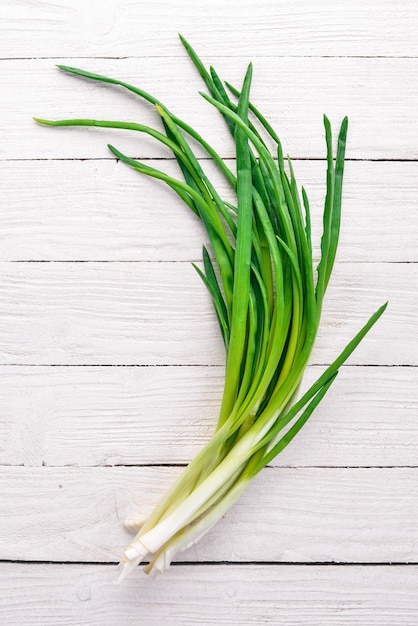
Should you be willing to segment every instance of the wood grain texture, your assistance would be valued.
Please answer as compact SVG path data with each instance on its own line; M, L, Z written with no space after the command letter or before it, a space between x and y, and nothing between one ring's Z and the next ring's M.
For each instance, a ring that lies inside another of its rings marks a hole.
M196 545L178 556L177 560L195 561L342 562L418 562L417 526L418 522L418 468L329 469L315 468L266 468L216 526ZM118 560L130 536L123 526L123 519L136 513L147 513L180 472L177 467L49 468L1 467L0 472L0 511L3 529L0 539L0 558L5 559L97 562Z
M416 588L418 584L418 567L410 566L379 567L297 566L272 565L230 566L221 565L177 566L163 577L151 579L135 574L125 582L123 588L112 585L114 567L47 564L41 565L2 563L0 567L0 616L5 624L11 621L21 626L112 626L117 622L127 626L161 626L162 622L174 626L185 626L229 624L233 623L242 626L257 626L268 623L283 626L349 626L356 624L368 626L415 626L418 607ZM19 590L19 597L15 593L16 586Z
M223 367L186 367L0 367L0 395L2 440L0 444L0 465L61 466L127 465L151 463L184 463L190 460L211 436L219 409L223 383ZM418 443L417 404L418 368L343 367L333 388L291 446L271 463L276 466L380 466L415 465L418 457ZM304 388L315 381L323 367L309 367L305 375Z
M208 295L193 267L187 263L0 263L0 270L3 298L0 302L0 364L60 364L223 365L224 349ZM417 364L417 303L418 266L414 264L354 264L344 263L335 269L324 308L322 324L312 358L312 364L329 363L360 328L378 307L389 298L390 306L383 317L350 359L351 364L375 364L390 365Z
M179 56L180 52L176 34L179 30L216 56L238 56L247 54L249 41L255 50L267 56L311 55L326 56L330 55L347 56L369 55L388 56L418 55L415 26L418 20L418 9L413 0L405 0L395 4L387 0L378 0L370 4L355 0L348 4L331 0L318 0L313 4L307 0L291 4L283 1L265 0L256 6L248 0L231 0L227 3L217 0L199 3L189 0L173 3L166 0L156 0L151 4L121 0L108 0L100 3L100 8L93 2L86 3L81 0L59 0L40 3L30 0L16 3L12 0L3 0L0 21L1 35L0 57L56 57L65 54L71 56L147 56L154 54L164 57Z
M201 243L206 239L200 224L171 190L156 181L143 178L129 168L114 161L7 161L2 164L3 194L9 199L2 210L3 244L0 249L1 261L28 260L75 260L184 261L201 259ZM342 227L337 262L410 262L418 260L416 199L418 195L418 162L347 162L345 172ZM299 183L307 189L312 210L314 253L317 259L322 223L321 213L325 195L325 162L295 161L294 167ZM203 167L216 182L222 197L232 201L233 195L208 162L204 160ZM171 161L161 160L152 165L178 177L178 167ZM74 139L77 144L81 137L76 133Z
M415 626L418 622L418 518L417 347L418 343L417 206L418 156L416 98L418 91L418 4L414 1L264 0L256 5L248 0L169 1L95 0L3 0L0 4L0 189L1 195L0 286L0 559L40 561L36 563L0 562L0 622L20 626L170 626L279 624L283 626ZM222 76L239 85L249 59L254 61L253 99L279 132L285 150L294 158L297 177L307 187L313 209L317 257L324 189L325 149L322 115L327 112L335 131L344 114L350 117L341 242L316 348L304 384L310 383L381 303L390 299L388 311L342 371L331 391L293 444L261 475L217 527L165 576L151 581L137 572L120 588L112 586L116 562L129 538L122 524L125 515L148 510L178 473L210 435L222 392L224 355L209 298L189 262L201 258L202 228L169 191L115 162L106 148L108 142L169 172L176 171L170 154L148 138L120 131L40 128L31 116L124 119L159 125L155 110L122 90L66 76L53 67L61 62L125 79L154 93L208 138L233 167L234 147L222 119L196 94L203 85L177 38L177 30L188 37L206 63L213 63Z
M265 56L256 57L250 49L241 62L227 56L216 61L216 69L223 78L240 86L248 60L254 61L253 100L279 133L285 151L295 158L325 158L322 118L325 112L336 129L345 115L351 119L346 157L368 159L418 159L418 124L415 108L415 98L418 88L418 58L387 59L383 58L289 58L283 61ZM159 118L153 107L122 89L75 77L58 71L50 59L33 59L0 62L0 80L7 88L0 102L1 137L0 158L78 158L109 157L107 143L112 143L124 152L139 157L159 157L170 156L155 142L125 131L41 128L32 120L32 116L55 119L75 117L135 121L154 126L159 124ZM133 59L80 59L76 62L62 57L59 62L121 79L143 88L162 100L177 115L186 119L225 157L234 157L233 143L218 112L197 94L205 86L188 58L177 59L150 57L144 61ZM16 101L16 94L23 91L26 96ZM203 61L208 64L213 60L211 56L204 56Z

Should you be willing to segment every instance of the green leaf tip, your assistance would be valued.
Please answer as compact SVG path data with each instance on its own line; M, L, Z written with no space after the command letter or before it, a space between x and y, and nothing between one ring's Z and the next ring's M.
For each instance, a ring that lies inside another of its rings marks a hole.
M50 120L43 119L41 118L33 117L32 119L36 122L43 125L55 125L55 122L54 122Z
M107 144L108 149L118 158L120 158L122 155L117 148L116 148L111 144Z
M59 70L69 72L74 72L77 68L72 67L61 64L56 64L56 66Z
M180 33L178 33L178 36L181 42L186 49L189 47L190 47L190 45L183 35Z
M158 113L162 118L163 116L164 118L165 114L163 107L157 102L156 104L155 102L155 107Z
M341 131L347 132L348 124L349 121L348 116L345 116L342 121L340 127ZM327 115L323 113L323 121L325 128L331 128L331 123Z
M331 124L329 119L327 115L325 113L323 116L323 122L324 126L327 131L331 130Z

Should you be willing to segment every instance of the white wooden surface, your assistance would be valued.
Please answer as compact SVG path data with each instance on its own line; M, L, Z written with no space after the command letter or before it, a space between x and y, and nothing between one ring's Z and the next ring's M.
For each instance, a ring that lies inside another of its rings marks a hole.
M17 625L70 626L236 624L415 626L418 622L418 329L418 114L418 4L412 0L286 2L282 0L176 1L1 0L0 7L0 190L1 194L0 311L0 622ZM209 299L189 262L199 260L203 237L200 225L170 192L111 159L105 144L109 142L172 173L176 167L159 146L143 137L115 131L40 128L30 118L80 116L155 122L153 109L119 90L64 75L53 67L60 62L124 78L153 92L207 135L233 167L233 149L221 119L196 94L203 87L176 38L177 30L187 36L205 59L232 81L239 82L250 58L255 70L253 98L274 123L311 198L318 242L325 173L322 115L325 111L336 125L345 113L350 121L341 243L318 340L304 384L309 384L378 305L389 298L388 312L343 369L333 389L293 444L262 473L238 503L203 542L187 552L165 577L151 580L137 572L121 587L113 587L114 565L128 536L121 522L138 508L146 511L210 435L222 391L223 353Z

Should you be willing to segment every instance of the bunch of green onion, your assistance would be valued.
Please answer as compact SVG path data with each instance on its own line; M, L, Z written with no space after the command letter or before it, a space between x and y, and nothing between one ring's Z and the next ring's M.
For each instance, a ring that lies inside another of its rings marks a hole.
M143 560L150 561L145 568L146 573L166 570L176 554L198 541L224 514L243 492L255 475L286 447L306 422L337 376L339 369L384 311L386 304L379 308L316 382L297 400L298 390L315 341L324 297L335 259L339 234L345 147L348 122L346 117L342 122L334 161L330 122L324 117L327 154L326 190L320 260L314 273L309 204L304 188L300 197L290 159L285 160L279 138L269 123L249 99L252 70L250 63L240 90L222 81L212 66L208 71L190 45L180 36L181 40L211 95L200 94L222 114L235 143L236 153L236 173L232 172L220 155L189 125L174 115L157 99L144 91L124 82L66 66L58 66L61 70L87 78L123 87L154 105L161 119L163 132L135 123L81 119L51 121L34 118L41 123L56 126L93 126L132 130L149 135L172 150L184 179L179 180L125 155L108 145L114 155L142 174L162 180L179 196L202 222L208 237L208 247L203 247L203 269L195 266L211 296L226 351L225 383L219 418L212 438L191 462L145 521L136 527L137 535L124 551L118 582ZM191 146L194 141L210 156L235 193L236 202L230 203L222 199L205 173Z

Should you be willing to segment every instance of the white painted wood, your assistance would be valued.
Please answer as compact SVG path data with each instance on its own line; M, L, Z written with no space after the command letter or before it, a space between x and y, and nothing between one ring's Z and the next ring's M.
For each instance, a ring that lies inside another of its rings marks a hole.
M185 365L224 364L224 349L208 295L192 265L185 263L1 263L0 278L3 294L0 304L0 364L176 364ZM312 359L314 364L330 362L366 321L375 309L389 298L390 306L383 317L350 359L351 364L417 364L417 303L418 266L414 264L354 264L344 263L335 269L324 308L323 321Z
M112 587L113 565L0 563L0 622L20 626L172 625L229 624L417 626L417 567L393 566L389 562L417 562L417 285L417 162L418 156L416 100L418 89L418 5L414 0L365 2L264 0L256 6L248 0L177 1L83 0L0 2L0 189L2 202L0 256L0 365L0 391L0 558L100 562L117 560L128 538L121 521L137 507L149 508L181 469L173 467L91 467L104 464L182 463L190 458L210 434L221 396L223 352L209 299L188 261L200 259L201 227L168 191L114 162L105 145L110 141L126 152L173 169L168 153L150 140L119 131L38 128L31 116L123 118L158 125L155 111L120 90L66 76L53 68L57 61L120 77L149 89L210 138L223 156L234 158L233 146L221 119L196 93L203 86L177 39L177 30L188 36L206 63L213 62L221 75L239 84L250 59L254 61L253 99L278 129L285 149L295 158L298 178L307 185L316 217L322 204L325 150L321 114L328 113L335 129L345 113L350 117L348 158L366 160L347 163L341 246L312 363L329 362L381 302L391 299L387 313L350 361L316 414L272 468L266 469L215 530L183 557L190 562L153 581L134 574L122 588ZM15 260L62 261L111 261L106 263L7 263ZM167 367L92 367L93 363L163 365ZM337 567L302 564L316 561L358 563ZM306 383L322 368L309 367ZM270 562L263 567L249 564L258 560ZM82 367L48 367L54 363ZM297 566L273 563L297 561Z
M348 158L417 159L418 153L415 98L418 88L418 58L290 58L282 62L273 57L254 55L249 49L247 58L240 61L227 57L217 60L216 65L221 76L236 84L241 84L247 61L252 59L254 63L253 100L279 133L285 150L294 158L305 157L325 158L322 119L324 112L329 116L336 130L345 114L351 118L347 154ZM68 75L57 70L50 59L4 61L0 63L0 81L8 86L0 102L0 158L75 158L110 157L106 144L111 143L133 156L161 157L167 154L156 142L126 131L42 128L33 123L32 116L51 119L81 117L133 121L152 125L159 124L158 115L149 104L138 102L138 98L121 89ZM188 59L159 58L151 56L144 61L133 59L72 59L60 58L60 62L121 79L141 87L162 100L175 113L185 119L209 140L224 157L234 157L233 144L223 121L217 111L196 93L205 86ZM209 63L214 59L204 56L204 62Z
M98 363L183 364L222 362L222 342L217 332L216 323L207 294L196 272L190 264L157 263L115 263L61 264L33 263L11 264L5 263L1 268L4 299L0 306L1 328L5 336L1 343L3 363L69 363L92 364Z
M188 462L206 442L212 433L220 404L223 382L223 367L74 367L0 367L1 440L0 447L0 464L15 465L82 466ZM418 455L418 439L417 408L418 368L344 367L333 388L296 439L272 464L278 466L380 466L415 465ZM309 367L305 377L305 387L318 377L324 368Z
M110 626L120 622L125 626L161 626L162 622L174 626L233 624L244 626L256 626L267 623L288 626L349 626L356 624L367 626L415 626L418 609L418 570L416 566L366 567L261 565L241 566L221 565L177 566L164 576L152 579L136 574L125 581L123 588L112 585L114 570L112 566L46 564L42 565L3 563L0 567L0 615L5 623L13 623L22 626Z
M153 53L163 57L181 56L181 49L176 35L179 30L196 46L217 56L239 56L248 54L248 47L267 56L311 55L328 56L388 55L393 56L418 55L415 26L418 20L417 7L413 0L404 0L400 3L378 0L370 3L354 0L348 4L340 1L318 0L314 3L304 0L292 3L281 0L264 0L256 6L248 0L210 0L206 2L154 0L152 4L125 0L108 0L104 1L62 0L47 2L3 0L0 21L1 35L0 57L68 56L148 56Z
M418 468L327 469L317 468L266 468L225 516L197 545L181 554L177 560L197 561L372 562L418 562L417 526L418 522ZM111 561L119 559L123 546L130 542L129 533L123 528L123 520L135 513L147 513L180 472L178 467L49 468L1 467L0 472L0 517L2 521L0 540L1 559L68 561Z
M201 259L201 244L205 239L200 224L172 191L157 181L145 179L129 168L114 161L6 161L1 166L3 174L2 192L9 199L2 210L3 244L0 249L0 260L103 260L180 261ZM418 163L380 162L348 162L346 166L342 226L337 262L388 262L417 261L418 212L416 208L418 193ZM294 166L298 181L306 187L311 203L315 252L317 259L322 221L321 213L325 194L325 162L295 161ZM233 201L233 194L205 160L204 167L219 184L218 188L222 196ZM177 165L170 161L159 161L153 166L179 177Z

